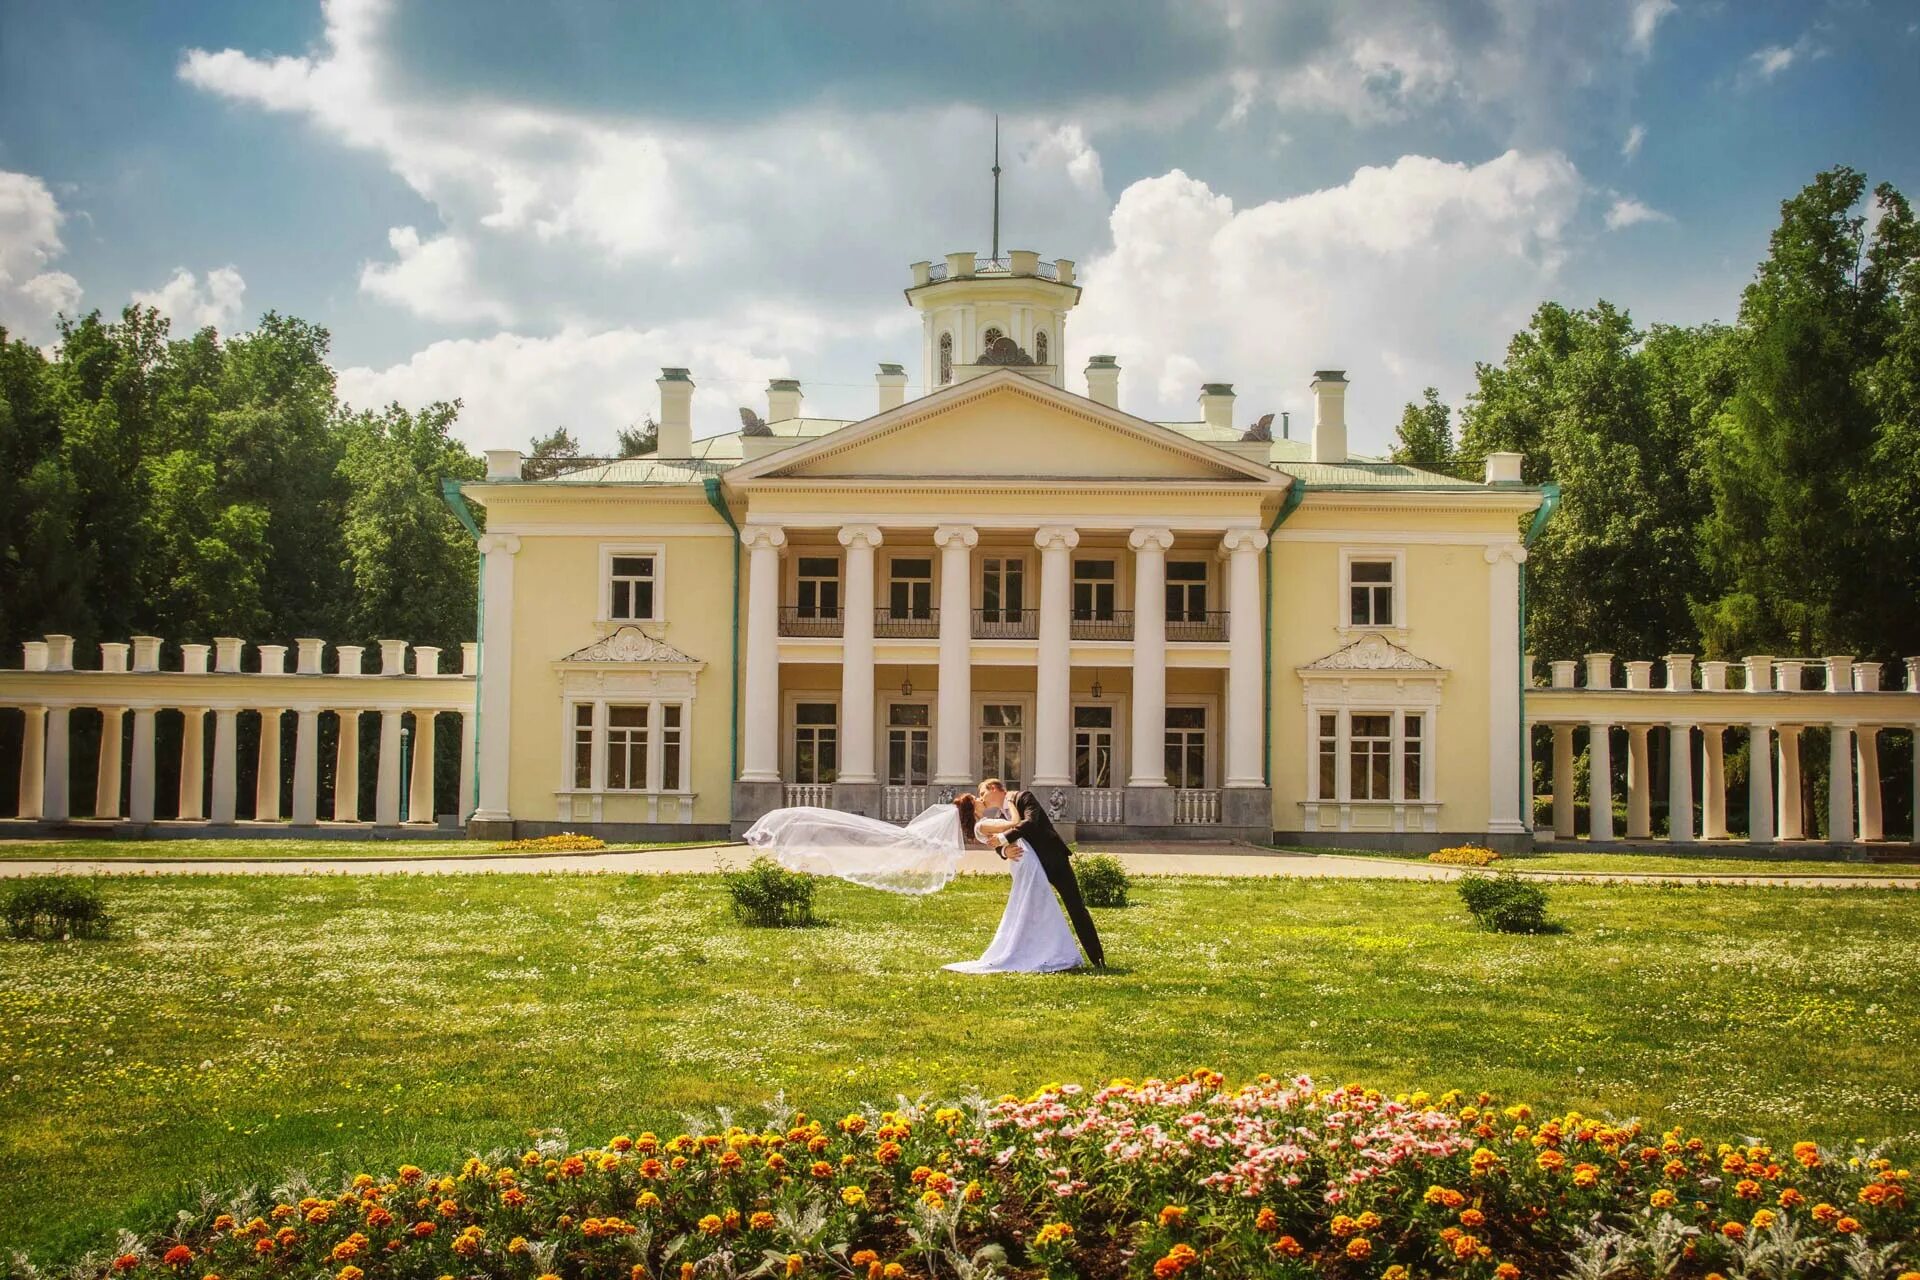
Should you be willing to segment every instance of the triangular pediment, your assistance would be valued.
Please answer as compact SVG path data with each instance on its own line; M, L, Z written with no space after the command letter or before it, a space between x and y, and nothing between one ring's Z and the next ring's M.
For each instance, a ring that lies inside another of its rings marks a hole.
M661 639L648 635L637 627L623 626L596 642L580 649L559 660L561 665L589 664L648 665L705 665Z
M1301 674L1324 674L1344 676L1359 673L1377 673L1396 676L1420 675L1443 676L1447 670L1376 633L1368 633L1319 659L1298 668Z
M939 478L1162 481L1286 487L1287 477L1262 464L1190 439L1174 431L1009 370L1001 370L946 389L733 471L729 483L758 479Z

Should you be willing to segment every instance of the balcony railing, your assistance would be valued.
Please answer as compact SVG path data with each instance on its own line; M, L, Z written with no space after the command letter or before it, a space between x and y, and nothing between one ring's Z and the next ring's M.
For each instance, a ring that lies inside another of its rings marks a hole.
M843 633L843 617L837 610L829 612L816 608L807 608L796 606L784 606L780 609L779 626L779 635L789 637L840 637Z
M976 639L1009 639L1030 640L1037 637L1038 611L1033 609L998 609L977 609L973 611L972 635Z
M874 625L874 636L884 638L938 638L938 608L929 608L924 610L896 612L890 608L876 609Z
M832 808L834 804L834 786L830 783L789 783L784 786L784 803L786 807L803 807Z
M974 263L974 276L1012 274L1011 257L990 258L984 255L976 255ZM1036 264L1034 274L1040 278L1050 280L1058 280L1057 262L1042 260ZM949 276L948 266L944 262L929 264L928 283L935 283L947 280Z
M908 822L940 799L940 790L929 785L887 785L882 790L882 818L886 821L898 823Z
M1221 820L1221 792L1216 789L1201 789L1182 788L1174 790L1174 821L1179 824L1218 824Z
M1080 822L1094 824L1116 824L1123 821L1124 790L1117 788L1080 788L1077 792Z
M1130 641L1133 637L1133 610L1114 610L1098 614L1075 614L1071 621L1071 637L1076 640L1117 641Z
M1229 638L1229 614L1225 611L1189 612L1169 617L1165 624L1165 638L1169 643L1224 642Z

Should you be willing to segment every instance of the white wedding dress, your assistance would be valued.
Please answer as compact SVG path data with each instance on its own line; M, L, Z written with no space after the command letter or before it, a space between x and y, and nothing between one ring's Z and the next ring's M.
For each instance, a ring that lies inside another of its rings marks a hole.
M988 949L976 960L951 963L943 967L961 973L1051 972L1075 968L1083 961L1079 946L1037 855L1025 841L1019 842L1024 856L1012 861L1012 889L1001 920Z

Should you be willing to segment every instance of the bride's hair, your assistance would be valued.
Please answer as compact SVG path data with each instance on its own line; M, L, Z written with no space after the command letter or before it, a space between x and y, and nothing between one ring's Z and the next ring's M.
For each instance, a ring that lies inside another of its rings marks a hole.
M975 838L975 828L978 817L976 797L971 793L963 793L955 798L953 803L959 812L964 838L971 841Z

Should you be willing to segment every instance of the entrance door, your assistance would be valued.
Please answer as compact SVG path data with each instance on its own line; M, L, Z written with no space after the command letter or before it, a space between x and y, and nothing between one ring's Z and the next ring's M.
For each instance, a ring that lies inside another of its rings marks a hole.
M1003 780L1010 791L1019 789L1023 782L1024 738L1023 707L1017 703L986 703L981 706L979 736L980 777L997 777Z
M888 786L924 786L930 782L930 705L923 702L901 702L890 704L888 711L887 752Z
M1074 709L1074 748L1075 786L1085 788L1108 788L1112 786L1114 743L1114 709L1111 705L1078 705Z
M1205 708L1198 706L1169 706L1166 711L1165 760L1168 785L1175 788L1206 788L1207 729Z

